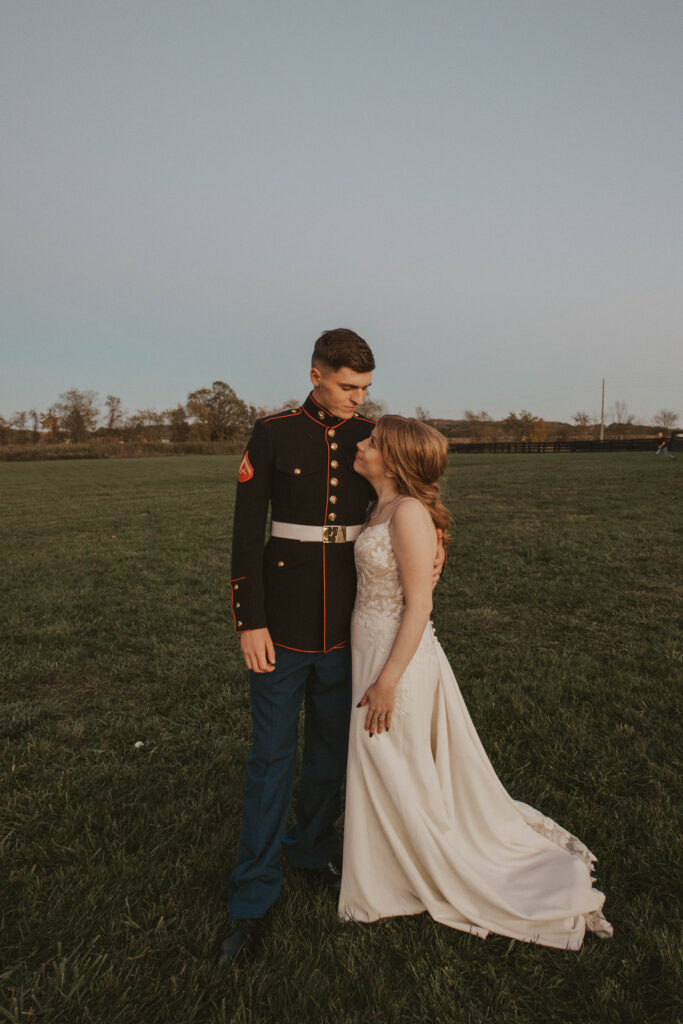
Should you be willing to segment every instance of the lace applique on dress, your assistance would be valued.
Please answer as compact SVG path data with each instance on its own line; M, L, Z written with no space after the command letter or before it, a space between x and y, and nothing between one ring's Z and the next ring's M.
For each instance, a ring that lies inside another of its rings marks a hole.
M371 634L373 648L388 657L399 627L405 604L397 562L394 554L388 527L390 519L378 524L367 526L355 543L355 556L358 585L352 621L352 630L360 629ZM427 669L425 661L435 658L433 625L430 621L408 668L397 685L393 713L395 717L407 714L416 701L420 672Z
M372 630L380 625L378 619L384 620L381 625L386 626L387 617L398 627L404 607L404 599L398 567L393 551L387 521L373 526L367 526L355 542L355 558L357 573L357 591L353 617Z
M583 842L552 819L546 816L531 806L520 801L515 801L516 805L521 812L526 822L534 831L548 839L556 845L582 860L588 869L593 883L594 865L598 860ZM613 934L613 926L609 923L600 910L595 910L584 914L586 929L600 938L611 938Z

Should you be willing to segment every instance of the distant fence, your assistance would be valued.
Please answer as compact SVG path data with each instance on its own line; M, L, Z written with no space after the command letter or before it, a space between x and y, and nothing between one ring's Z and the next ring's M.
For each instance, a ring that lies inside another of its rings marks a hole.
M657 438L629 438L631 439L585 440L502 442L475 442L469 443L449 441L449 451L457 453L531 453L594 452L644 451L654 453L658 443ZM675 438L669 444L670 450L681 450L681 439Z

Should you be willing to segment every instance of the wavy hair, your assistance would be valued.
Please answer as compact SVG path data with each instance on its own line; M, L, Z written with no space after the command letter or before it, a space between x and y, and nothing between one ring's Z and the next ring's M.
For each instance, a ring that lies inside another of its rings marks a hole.
M439 480L447 467L448 444L445 437L438 431L421 420L394 415L384 415L377 421L375 433L377 445L389 471L393 474L398 492L415 497L426 507L436 528L443 530L443 545L447 545L449 539L448 528L452 519L439 497Z

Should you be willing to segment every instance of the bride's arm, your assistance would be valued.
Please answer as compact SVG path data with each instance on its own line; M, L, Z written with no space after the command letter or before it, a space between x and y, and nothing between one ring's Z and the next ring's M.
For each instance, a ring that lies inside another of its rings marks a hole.
M368 707L365 728L371 734L383 731L383 726L390 727L393 708L395 687L417 649L432 609L432 587L433 565L437 542L435 529L428 512L417 499L403 501L397 506L389 528L403 588L405 605L400 625L388 658L376 681L368 688L359 705ZM385 717L378 721L380 714Z

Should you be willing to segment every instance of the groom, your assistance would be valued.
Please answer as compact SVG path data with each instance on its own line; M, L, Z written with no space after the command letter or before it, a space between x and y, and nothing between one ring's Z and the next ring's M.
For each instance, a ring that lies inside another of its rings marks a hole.
M281 850L293 866L338 890L340 872L334 865L338 840L333 825L340 812L340 793L346 766L351 698L350 622L356 583L353 547L374 493L365 479L353 471L356 444L370 435L374 424L357 412L369 389L375 362L368 344L351 330L326 330L315 343L310 374L312 389L303 406L257 421L239 468L234 523L231 589L234 620L246 666L250 669L253 740L246 767L243 819L237 866L229 879L229 902L232 930L223 943L222 956L228 960L252 951L265 930L265 915L282 888ZM298 719L302 701L305 706L304 748L295 826L285 831L295 773ZM272 514L270 538L263 548L268 507Z

